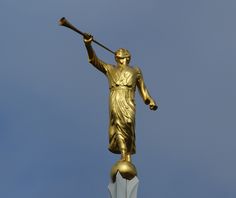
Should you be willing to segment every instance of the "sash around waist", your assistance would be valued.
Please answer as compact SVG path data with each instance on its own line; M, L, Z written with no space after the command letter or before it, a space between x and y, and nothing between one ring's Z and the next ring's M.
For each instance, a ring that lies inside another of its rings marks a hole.
M118 86L113 86L109 88L111 91L118 90L126 90L135 91L135 87L131 87L120 85Z

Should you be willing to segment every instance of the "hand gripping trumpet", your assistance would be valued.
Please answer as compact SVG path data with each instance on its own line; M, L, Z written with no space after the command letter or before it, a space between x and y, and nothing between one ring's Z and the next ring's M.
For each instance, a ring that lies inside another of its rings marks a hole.
M81 31L75 27L64 17L59 20L59 25L64 26L71 29L76 32L80 34L86 38L87 34ZM115 55L115 52L111 50L102 44L97 41L93 39L92 41L98 45L102 47Z

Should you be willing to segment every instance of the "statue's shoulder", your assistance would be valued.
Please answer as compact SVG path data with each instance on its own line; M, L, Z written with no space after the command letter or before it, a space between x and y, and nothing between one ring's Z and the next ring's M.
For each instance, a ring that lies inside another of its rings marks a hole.
M141 73L141 69L137 66L133 66L132 68L138 73Z

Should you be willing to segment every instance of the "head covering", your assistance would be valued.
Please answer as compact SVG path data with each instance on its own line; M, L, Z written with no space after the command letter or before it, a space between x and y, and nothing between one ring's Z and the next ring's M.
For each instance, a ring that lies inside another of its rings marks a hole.
M115 52L115 57L123 58L130 57L131 57L131 54L130 53L127 49L121 48L119 49Z

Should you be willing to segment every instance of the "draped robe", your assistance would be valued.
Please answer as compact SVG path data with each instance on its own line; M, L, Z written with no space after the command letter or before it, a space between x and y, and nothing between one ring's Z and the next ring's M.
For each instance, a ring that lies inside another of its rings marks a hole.
M89 62L99 70L106 75L109 83L110 94L109 99L109 145L108 149L112 152L117 154L121 154L121 149L126 149L129 154L133 154L136 153L135 136L135 91L137 86L141 96L147 105L152 99L144 83L141 71L138 67L125 66L125 67L111 65L104 62L97 57L91 45L90 44L86 44L87 49L89 58Z

